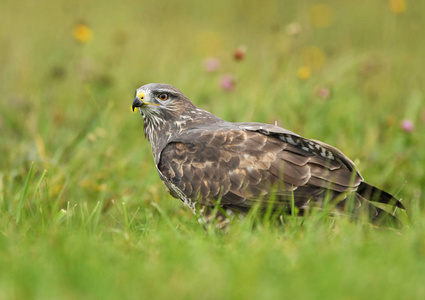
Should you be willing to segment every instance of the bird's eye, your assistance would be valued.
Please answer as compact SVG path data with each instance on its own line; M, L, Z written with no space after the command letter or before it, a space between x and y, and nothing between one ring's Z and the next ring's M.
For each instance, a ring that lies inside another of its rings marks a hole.
M168 99L168 95L165 93L163 93L159 95L158 98L163 101L167 100Z

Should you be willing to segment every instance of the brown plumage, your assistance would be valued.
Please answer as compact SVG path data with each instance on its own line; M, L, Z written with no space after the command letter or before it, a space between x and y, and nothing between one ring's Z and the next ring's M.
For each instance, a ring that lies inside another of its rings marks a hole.
M263 208L270 206L275 210L290 212L292 203L296 206L301 214L313 206L322 207L325 198L332 200L338 209L344 210L348 199L352 200L353 212L366 210L373 221L389 213L370 202L378 202L405 209L399 200L365 182L353 162L339 150L321 142L304 138L290 131L274 125L257 123L233 123L225 121L214 115L195 106L184 94L174 87L166 84L147 84L136 90L136 96L133 102L133 108L138 107L144 119L144 132L151 145L158 173L174 197L179 198L196 212L197 203L206 208L213 207L218 203L225 210L245 212L257 203Z

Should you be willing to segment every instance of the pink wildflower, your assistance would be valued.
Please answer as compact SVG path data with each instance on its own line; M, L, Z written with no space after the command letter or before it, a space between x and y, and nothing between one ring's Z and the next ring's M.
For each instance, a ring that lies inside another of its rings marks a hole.
M218 70L220 68L221 64L220 60L219 59L214 57L209 57L211 58L207 58L204 62L204 67L207 72L214 72Z
M414 125L412 121L407 119L404 119L401 124L402 129L406 132L411 133L409 132L413 132L414 128Z
M220 80L220 84L221 88L228 91L232 91L235 87L235 83L234 79L232 75L226 74L228 75L223 75Z
M330 90L328 88L324 87L318 87L316 91L316 95L320 98L324 100L328 99L330 95Z

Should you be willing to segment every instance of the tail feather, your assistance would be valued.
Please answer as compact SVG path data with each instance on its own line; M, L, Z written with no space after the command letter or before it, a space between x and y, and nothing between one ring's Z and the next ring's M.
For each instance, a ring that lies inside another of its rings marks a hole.
M355 194L355 199L361 203L360 207L356 211L356 216L364 215L368 216L369 220L375 225L380 226L386 226L398 228L402 226L402 224L398 218L392 213L388 211L378 207L372 204L373 203L359 194Z
M396 198L390 194L365 182L362 182L359 186L356 192L364 198L368 200L373 202L377 202L391 205L402 209L405 210L405 208L403 204Z

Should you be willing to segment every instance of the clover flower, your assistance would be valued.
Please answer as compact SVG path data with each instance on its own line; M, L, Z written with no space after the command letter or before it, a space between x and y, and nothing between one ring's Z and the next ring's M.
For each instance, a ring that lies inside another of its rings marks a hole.
M207 72L214 72L218 70L221 66L221 63L219 59L215 57L208 57L210 58L205 59L204 63L204 67Z
M221 88L225 90L230 91L234 90L235 86L235 81L233 76L229 74L225 74L227 75L223 75L220 79L220 84Z
M409 133L413 132L414 128L414 125L412 121L408 119L404 119L401 123L401 127L404 131Z

